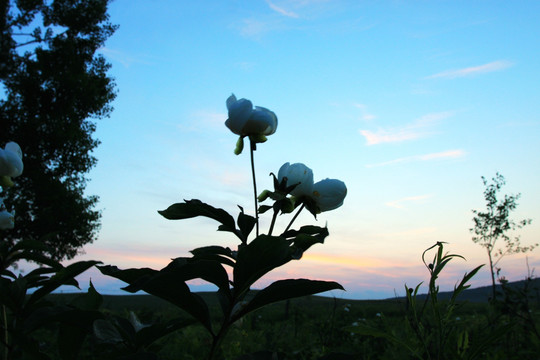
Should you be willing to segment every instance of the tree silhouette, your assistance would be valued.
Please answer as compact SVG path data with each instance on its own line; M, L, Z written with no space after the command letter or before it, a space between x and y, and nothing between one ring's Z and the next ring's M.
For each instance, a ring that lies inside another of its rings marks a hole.
M51 249L45 252L57 260L74 257L82 246L95 240L100 223L100 212L94 208L99 198L84 194L87 180L86 174L97 162L91 153L100 142L92 136L96 128L95 121L108 116L112 109L110 104L115 97L114 83L107 73L110 66L103 57L96 52L117 28L109 22L107 11L109 0L22 0L16 1L0 0L0 79L2 86L0 93L0 144L15 140L20 145L24 154L24 174L17 179L16 186L5 192L6 200L16 211L16 228L1 234L2 238L11 243L24 239L40 240Z
M495 275L501 270L497 266L500 260L506 255L517 253L524 253L533 250L538 244L527 246L521 245L519 236L510 237L509 232L522 228L531 223L532 219L524 219L516 222L510 218L510 212L515 210L521 194L513 195L504 195L503 199L499 201L497 196L501 189L506 183L504 177L499 173L497 173L490 184L485 177L481 177L485 188L484 193L484 197L486 201L486 212L481 212L476 210L472 210L474 215L474 228L469 229L474 235L472 240L486 249L489 261L489 265L492 283L492 299L496 299L496 288ZM496 248L496 244L500 240L504 241L504 246Z

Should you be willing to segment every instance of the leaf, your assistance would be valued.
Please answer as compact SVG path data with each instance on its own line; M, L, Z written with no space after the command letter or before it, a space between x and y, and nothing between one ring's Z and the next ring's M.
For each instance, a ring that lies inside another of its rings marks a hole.
M259 205L258 212L260 214L262 214L273 208L273 206L265 205L261 205L260 207Z
M242 240L244 243L247 242L248 237L251 232L253 229L257 221L255 217L248 215L244 213L242 208L241 207L242 211L238 215L237 222L241 235L242 233L243 240Z
M467 284L471 278L475 276L478 271L485 265L483 264L475 268L469 273L465 273L465 274L463 278L457 287L455 287L454 291L451 298L451 303L455 302L455 301L460 293L470 287L471 286Z
M175 259L159 272L162 274L166 274L178 281L186 281L199 278L216 285L220 289L225 291L229 290L229 281L228 274L220 263L216 261L201 259L180 258Z
M140 347L146 347L150 345L157 340L177 330L190 325L194 323L194 320L190 319L186 319L176 318L178 319L173 319L163 324L154 324L143 328L137 332L136 337L136 344Z
M98 266L98 268L103 274L117 278L131 285L122 289L133 293L141 290L168 301L182 309L188 313L200 322L213 334L208 307L199 295L192 293L186 283L176 278L173 273L161 272L147 268L121 270L114 266Z
M98 310L101 306L103 302L103 296L97 292L93 285L91 281L90 282L89 287L87 292L77 297L71 301L70 305L78 309L85 310Z
M248 313L271 303L294 298L299 297L317 294L323 292L337 289L344 290L344 288L339 284L335 282L303 279L288 279L286 280L280 280L275 282L258 292L250 302L242 308L242 310L234 316L237 319Z
M97 319L93 324L93 328L95 336L101 341L105 343L111 344L115 344L123 342L123 339L120 333L114 325L109 320L101 319Z
M292 259L290 253L289 242L285 238L265 235L260 235L247 245L239 248L236 264L233 272L235 297L243 293L248 290L251 285L271 270L284 264Z
M43 254L31 251L25 250L14 254L9 258L9 262L12 263L22 259L40 264L48 265L56 270L62 269L63 267L59 262L50 258Z
M74 309L63 314L62 315L64 321L61 321L59 326L58 341L58 347L61 358L66 360L77 359L86 337L88 335L92 328L93 323L102 319L103 315L97 311Z
M204 203L197 199L187 200L183 203L176 203L168 207L166 210L158 211L159 214L170 220L178 220L203 216L216 220L222 224L217 230L232 232L238 235L236 231L234 218L224 210Z
M219 246L206 246L208 247L203 247L195 249L190 251L194 256L194 258L209 260L217 261L221 263L233 267L235 266L235 262L233 261L234 257L233 253L230 248L226 248Z
M74 278L88 269L97 264L102 263L99 261L90 260L86 261L81 261L71 264L66 267L59 270L41 287L33 293L28 301L30 305L56 289L62 285L72 285L78 287L78 283Z

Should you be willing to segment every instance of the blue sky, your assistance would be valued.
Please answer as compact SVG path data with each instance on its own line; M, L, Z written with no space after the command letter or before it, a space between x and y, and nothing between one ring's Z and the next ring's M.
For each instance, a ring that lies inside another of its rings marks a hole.
M99 121L96 136L102 143L94 154L100 160L91 173L87 193L98 195L103 215L99 239L77 259L95 259L122 267L164 267L172 257L187 256L190 249L211 244L235 247L235 238L215 230L218 225L206 219L167 221L156 212L177 201L196 198L236 214L238 204L253 212L249 154L233 155L236 138L223 124L227 117L225 101L231 93L276 112L279 120L278 130L255 153L258 189L271 188L270 172L276 172L284 162L301 162L313 169L315 181L328 177L344 180L349 191L343 207L319 216L316 224L329 227L330 234L324 245L315 246L304 258L268 275L260 286L284 277L338 280L348 291L332 295L348 298L384 298L426 279L427 273L421 262L421 252L438 241L447 241L449 251L464 255L468 261L455 261L441 280L444 289L451 289L464 273L488 260L482 248L471 241L472 209L484 209L482 175L491 178L499 170L507 179L506 193L523 193L514 218L532 218L534 223L520 232L523 244L540 242L540 160L539 68L540 2L531 1L349 1L333 0L170 1L115 0L110 7L111 21L121 27L100 51L110 61L118 92L111 118ZM516 255L502 259L503 274L513 281L525 277L527 270L525 257ZM117 293L121 284L91 271L87 275L101 292ZM475 286L490 283L487 268L472 281ZM540 265L538 251L532 252L528 260L531 269ZM303 214L296 225L316 223L313 217ZM266 229L270 219L263 218L261 228ZM284 227L290 218L282 218L278 225ZM193 287L204 289L198 281Z

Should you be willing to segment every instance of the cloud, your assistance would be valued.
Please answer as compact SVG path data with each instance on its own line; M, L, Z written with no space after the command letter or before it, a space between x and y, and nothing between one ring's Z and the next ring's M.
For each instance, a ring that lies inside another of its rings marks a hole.
M463 150L460 149L456 150L450 150L442 152L426 154L400 158L385 162L374 164L369 164L365 166L368 168L379 167L401 163L406 163L422 161L428 161L442 159L455 159L464 157L467 153Z
M418 196L413 196L400 199L384 203L386 204L384 205L398 209L400 209L404 208L404 207L403 203L412 202L419 202L429 198L433 196L431 195L422 195Z
M248 37L257 37L271 30L273 27L269 25L269 23L253 19L244 19L241 26L240 31L241 35Z
M282 15L286 16L287 17L296 18L300 17L297 14L291 11L286 10L283 8L267 0L268 1L266 1L270 8L275 11Z
M126 68L128 68L133 64L137 64L150 65L153 63L147 59L150 57L146 56L133 56L129 55L124 52L105 47L100 47L99 51L108 58L121 64Z
M385 128L380 128L376 131L364 130L359 130L360 134L365 137L367 142L366 145L374 145L384 143L391 143L417 139L430 135L434 132L431 129L436 122L449 117L453 115L453 112L442 112L438 113L433 113L425 115L417 119L413 123L400 127Z
M441 78L452 79L454 78L470 76L502 70L507 68L513 66L512 62L505 60L496 61L481 65L459 69L449 70L444 71L427 77L428 79L437 78Z
M370 121L375 119L377 117L367 111L367 106L363 104L354 104L354 106L360 109L362 114L361 118L365 121Z

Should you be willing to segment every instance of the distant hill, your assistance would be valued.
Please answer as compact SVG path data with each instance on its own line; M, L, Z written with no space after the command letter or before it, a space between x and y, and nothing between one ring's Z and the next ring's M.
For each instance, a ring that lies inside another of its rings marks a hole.
M479 302L487 302L492 296L492 286L483 286L476 288L472 288L465 290L458 296L458 300L462 301ZM529 290L531 297L532 295L537 302L540 302L540 278L533 278L529 284ZM523 289L527 280L520 280L522 281L510 282L507 285L514 289ZM439 299L447 300L451 298L453 291L439 292ZM497 284L497 291L502 293L502 286ZM417 297L423 299L428 295L426 294L422 294Z

